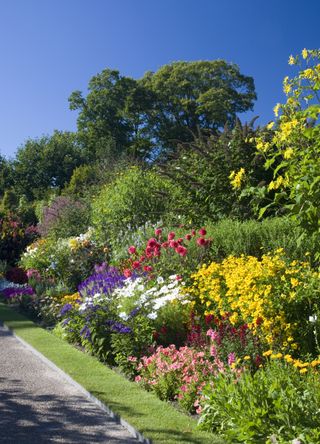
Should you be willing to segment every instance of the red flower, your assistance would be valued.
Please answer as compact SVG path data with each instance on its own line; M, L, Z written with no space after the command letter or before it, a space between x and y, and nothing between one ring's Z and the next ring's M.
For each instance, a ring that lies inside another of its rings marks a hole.
M141 262L142 262L147 258L145 256L141 256L139 260Z
M140 268L140 262L138 261L134 261L132 264L133 269L137 269Z
M173 240L171 240L169 244L170 247L173 248L177 248L179 245L177 241Z
M158 245L158 244L157 240L153 238L150 238L148 241L147 245L149 246L147 247L154 248Z
M136 248L134 246L130 246L128 249L128 253L131 254L135 254L136 252Z
M143 267L144 271L149 272L153 271L152 270L152 267L148 265Z
M129 269L124 269L123 272L124 276L127 278L131 277L132 275L132 271Z
M190 241L192 237L192 235L190 234L186 234L185 237L186 240Z
M207 240L203 238L198 238L196 242L197 242L197 245L201 246L205 246L207 244Z
M168 248L169 244L169 242L165 241L167 242L163 242L161 246L164 248Z
M191 233L193 237L194 236L196 235L196 230L192 229Z
M175 280L179 280L177 281L182 280L182 276L180 275L176 275L176 276Z
M183 247L184 246L179 245L175 250L179 255L183 257L186 256L188 252L187 248Z
M171 240L175 238L175 233L174 232L170 232L168 235L168 240Z
M156 228L155 231L155 235L159 237L159 235L160 237L162 233L162 229L160 228Z
M205 229L206 228L201 228L199 231L199 233L201 236L205 236L207 233Z
M183 238L178 238L177 242L180 244L183 242Z

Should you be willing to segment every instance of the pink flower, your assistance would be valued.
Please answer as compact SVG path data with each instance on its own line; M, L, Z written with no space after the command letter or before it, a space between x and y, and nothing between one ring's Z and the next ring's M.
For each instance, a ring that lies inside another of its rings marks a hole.
M129 362L137 362L137 357L133 356L128 356L128 358L127 358Z
M133 269L137 269L140 268L140 262L138 261L134 261L132 264Z
M205 229L206 228L201 228L199 231L199 233L201 236L205 236L207 233Z
M173 240L172 239L169 243L169 246L172 248L177 248L179 245L177 241Z
M167 242L164 242L160 245L164 248L168 248L169 244L169 242L165 241Z
M123 272L124 276L127 278L131 277L132 275L132 271L129 269L124 269Z
M147 246L148 244L148 247L152 248L152 249L156 247L158 244L156 239L154 238L150 238L148 241Z
M131 254L135 254L136 252L136 248L134 246L130 246L128 249L128 253Z
M177 281L182 280L182 276L180 275L176 275L175 280L179 280Z
M161 236L162 232L162 229L160 228L156 228L155 231L155 235L157 236Z
M187 248L183 247L184 246L179 245L176 249L175 251L181 256L183 257L187 255L188 251Z
M201 246L205 246L207 244L207 240L201 237L202 238L198 238L196 242L197 242L197 245Z
M175 233L174 232L170 232L168 235L168 240L171 240L175 238Z
M191 233L193 237L194 236L196 235L196 230L192 229Z
M234 352L230 352L232 353L229 353L228 358L228 365L230 366L234 363L236 362L236 356Z
M190 234L186 234L185 237L186 240L190 241L192 237L192 235Z
M143 378L139 375L135 377L135 382L140 382L142 379Z

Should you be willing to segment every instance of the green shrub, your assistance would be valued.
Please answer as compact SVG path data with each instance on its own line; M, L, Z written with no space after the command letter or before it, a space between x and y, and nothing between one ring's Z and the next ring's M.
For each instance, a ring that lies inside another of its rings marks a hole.
M207 384L203 390L202 413L199 421L201 428L220 433L228 443L264 444L269 443L290 444L295 439L302 444L320 442L320 384L319 375L315 373L302 374L293 366L277 360L260 369L253 375L247 370L239 376L235 373L220 373L214 380L213 384Z
M104 242L111 242L112 245L116 244L128 231L134 231L143 226L148 222L155 223L161 219L165 214L174 213L176 218L180 215L179 206L179 188L173 186L171 182L167 179L162 178L152 170L143 170L137 167L131 167L125 171L117 174L115 180L103 188L93 202L93 209L92 222L98 233L100 240Z
M230 255L240 256L242 254L259 257L263 254L269 251L273 251L279 248L283 248L287 256L293 259L305 260L305 252L313 253L316 248L311 239L307 237L300 245L297 241L302 231L293 220L286 217L279 217L274 218L266 219L261 222L253 220L243 221L232 219L225 219L215 224L208 224L207 227L208 236L212 238L211 247L211 253L212 259L217 260L223 259Z

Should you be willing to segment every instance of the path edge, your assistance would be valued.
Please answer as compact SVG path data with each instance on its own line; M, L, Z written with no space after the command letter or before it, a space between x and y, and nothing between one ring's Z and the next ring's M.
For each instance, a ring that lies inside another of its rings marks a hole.
M112 418L116 423L121 424L124 428L128 430L131 435L138 440L138 442L145 444L154 444L150 439L144 437L139 431L111 409L110 407L105 404L93 395L80 384L74 380L74 379L55 364L36 349L27 342L18 336L13 329L7 326L5 322L0 320L0 325L14 337L27 349L36 356L44 363L49 367L54 370L62 377L68 382L76 388L80 390L84 396L95 404Z

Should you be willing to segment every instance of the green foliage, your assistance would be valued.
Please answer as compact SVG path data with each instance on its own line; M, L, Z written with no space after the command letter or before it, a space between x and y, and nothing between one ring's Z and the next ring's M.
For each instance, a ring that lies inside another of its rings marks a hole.
M242 221L235 219L225 219L215 224L209 223L206 227L209 235L213 240L210 246L210 256L212 259L219 260L223 259L230 255L239 256L242 254L259 257L266 252L275 250L279 248L283 248L287 256L293 259L306 260L306 252L315 253L317 247L310 238L306 238L302 243L297 244L297 240L301 234L301 230L293 220L287 217L276 217L258 221L254 220Z
M226 122L234 124L236 114L251 109L256 98L253 79L241 74L238 67L221 60L216 61L176 62L164 66L155 73L148 72L142 79L138 80L123 76L116 70L106 69L91 79L88 88L89 92L85 99L80 91L73 92L69 99L71 109L79 110L78 125L79 136L87 148L92 159L99 158L119 158L125 153L136 159L152 158L159 155L161 151L174 150L178 141L192 141L192 134L198 127L216 129L223 127Z
M271 142L262 134L257 141L257 146L265 157L265 168L272 171L273 177L265 190L274 190L274 197L270 205L277 207L284 206L286 210L298 223L303 229L305 234L313 236L319 247L320 237L320 209L319 205L320 195L319 179L320 175L320 126L319 122L320 110L319 92L320 88L320 50L304 50L302 52L302 58L290 56L289 65L300 65L300 73L293 78L285 77L284 82L284 91L288 97L286 103L282 105L278 104L275 108L276 117L281 114L275 123L275 128ZM264 206L259 213L261 217L268 208ZM273 125L273 121L269 126Z
M18 203L18 197L14 190L8 189L6 190L5 190L1 205L4 212L13 212L17 209Z
M62 189L70 179L75 168L84 162L84 154L82 148L78 143L75 134L64 132L55 131L52 136L44 136L38 139L30 139L18 150L15 161L13 162L14 172L14 188L20 195L24 194L29 200L36 198L40 198L44 196L53 189Z
M75 168L72 174L70 181L65 190L65 193L69 195L70 194L79 197L87 196L90 191L90 187L97 184L97 180L98 170L101 165L92 165L86 164Z
M297 369L290 364L286 364L276 361L259 370L253 375L247 370L239 376L233 373L220 374L215 377L213 384L208 384L203 390L204 399L202 403L203 408L200 420L200 424L203 429L219 433L229 443L263 444L276 442L280 444L290 444L294 438L298 438L302 444L319 442L320 436L320 422L319 418L320 404L320 385L318 375L313 373L301 375Z
M209 134L201 133L190 143L179 145L176 155L171 157L170 162L166 162L159 166L161 174L169 178L182 189L185 200L181 203L184 207L184 216L195 223L203 223L208 220L217 220L230 215L243 219L248 218L252 214L248 199L237 200L237 194L230 184L229 176L232 171L242 168L246 171L246 174L256 185L261 182L266 174L262 167L262 157L256 156L256 147L251 137L256 133L252 127L253 123L242 125L238 119L236 125L232 130L225 128L224 132L217 134Z
M13 184L13 176L12 163L7 160L3 157L2 157L0 153L0 198L2 198L6 190L11 188Z
M214 61L174 62L162 67L155 73L147 72L141 80L142 84L155 95L156 100L155 104L147 114L147 120L150 132L160 146L165 150L173 149L177 146L177 141L184 142L192 140L192 132L196 133L199 128L203 128L216 130L228 123L233 125L237 114L253 108L253 102L256 98L253 79L241 74L237 65L227 63L223 59Z
M131 167L122 173L118 173L114 181L104 187L97 197L94 200L92 206L92 222L98 233L99 239L104 242L118 243L119 239L129 231L135 230L148 222L155 223L165 214L174 210L179 215L179 189L173 186L170 181L161 177L152 170L144 170L138 167Z
M49 278L53 279L55 283L62 283L65 288L69 291L77 290L78 284L91 274L95 264L100 263L107 260L107 254L103 248L90 239L90 231L84 235L67 239L60 239L56 240L50 239L41 239L30 245L21 257L20 262L22 267L26 270L34 269L39 271L42 278Z
M116 70L105 69L90 80L88 87L89 93L85 99L80 91L74 91L69 98L71 110L79 110L78 125L78 131L80 138L84 141L91 159L118 158L125 152L131 152L135 158L144 158L148 153L150 142L144 138L144 123L143 119L145 110L150 107L150 93L135 80L131 78L123 76Z
M67 238L73 236L77 236L87 231L90 220L90 209L84 200L78 200L65 196L58 196L51 201L48 206L44 206L42 210L41 221L38 226L38 230L41 235L47 237L57 240L60 238Z

